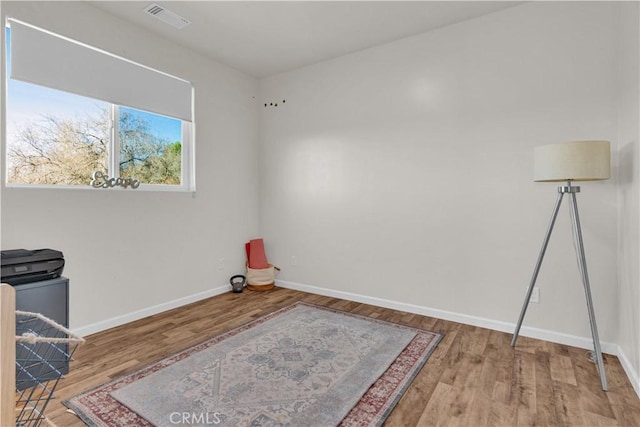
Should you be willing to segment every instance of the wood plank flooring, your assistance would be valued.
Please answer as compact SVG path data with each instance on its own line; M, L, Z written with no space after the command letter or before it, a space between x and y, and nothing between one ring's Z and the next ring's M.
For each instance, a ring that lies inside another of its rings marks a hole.
M227 293L87 337L87 343L77 351L69 373L59 384L56 396L47 409L47 416L59 427L84 426L77 417L67 412L61 401L226 331L299 300L386 320L444 333L444 337L429 360L386 421L387 426L640 426L640 403L616 357L605 354L605 364L610 390L605 393L600 388L599 378L595 365L587 360L585 350L528 338L520 336L515 352L510 346L510 334L503 333L433 318L280 288L265 292Z

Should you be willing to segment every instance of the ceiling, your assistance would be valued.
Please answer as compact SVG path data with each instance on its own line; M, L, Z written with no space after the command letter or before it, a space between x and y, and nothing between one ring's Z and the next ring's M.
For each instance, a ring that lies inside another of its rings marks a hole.
M497 1L155 1L161 6L193 22L179 31L142 11L154 0L144 1L89 1L92 5L199 53L258 78L276 74L417 34L507 8L523 2Z

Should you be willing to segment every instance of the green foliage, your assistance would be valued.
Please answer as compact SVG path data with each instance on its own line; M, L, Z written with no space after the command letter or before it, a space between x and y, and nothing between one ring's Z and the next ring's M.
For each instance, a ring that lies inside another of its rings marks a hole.
M95 170L107 172L108 155L107 151L110 132L109 111L100 111L82 118L71 119L55 117L43 117L39 120L30 122L19 131L9 146L8 155L9 183L48 184L88 185ZM119 125L120 149L120 177L137 179L142 183L179 185L181 181L181 155L182 147L180 142L170 142L151 133L148 122L121 109Z
M137 116L122 112L120 116L120 176L138 179L141 183L156 184L166 184L179 185L181 181L181 146L179 142L171 143L167 140L158 137L151 134L148 128L148 123Z

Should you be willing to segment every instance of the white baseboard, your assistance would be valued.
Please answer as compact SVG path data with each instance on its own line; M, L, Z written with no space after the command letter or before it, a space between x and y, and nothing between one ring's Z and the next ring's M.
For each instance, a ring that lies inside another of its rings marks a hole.
M291 282L278 280L276 285L286 288L363 303L437 318L509 333L513 333L515 327L514 323L505 322L437 309L389 300L352 293L334 290ZM538 328L523 326L519 335L581 348L590 349L594 346L591 338L586 338ZM618 347L616 343L601 342L602 351L609 354L618 355Z
M626 355L620 346L618 346L617 356L635 391L639 398L640 396L640 376L638 372L634 368L631 362Z
M207 298L227 292L231 290L231 285L227 285L184 297L156 305L147 308L111 318L98 322L72 329L73 332L81 336L86 336L149 316L182 306Z

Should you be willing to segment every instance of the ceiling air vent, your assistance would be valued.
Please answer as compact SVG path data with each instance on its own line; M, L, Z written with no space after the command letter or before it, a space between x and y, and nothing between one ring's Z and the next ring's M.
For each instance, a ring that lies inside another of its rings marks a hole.
M181 29L191 24L191 21L170 11L163 7L153 2L143 9L144 12L176 28Z

